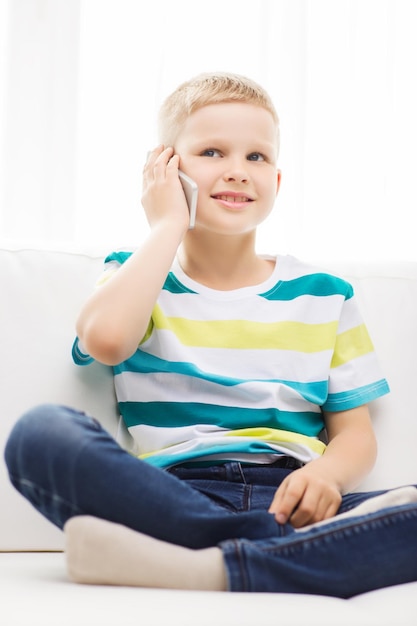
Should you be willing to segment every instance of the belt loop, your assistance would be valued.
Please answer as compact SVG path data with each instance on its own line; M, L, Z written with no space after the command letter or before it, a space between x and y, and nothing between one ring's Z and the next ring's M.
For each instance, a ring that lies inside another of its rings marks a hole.
M242 483L246 483L244 474L241 463L236 461L232 461L224 464L224 468L226 473L226 478L229 482Z

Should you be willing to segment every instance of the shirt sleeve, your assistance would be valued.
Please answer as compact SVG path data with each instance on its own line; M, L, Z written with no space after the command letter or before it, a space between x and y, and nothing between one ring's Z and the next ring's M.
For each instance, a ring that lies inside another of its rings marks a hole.
M105 283L124 262L129 258L132 253L130 252L113 252L107 256L104 262L104 268L102 273L96 283L95 288L98 288ZM72 347L72 356L73 360L76 365L85 366L94 362L94 358L87 353L78 337L76 337Z
M372 341L358 309L355 295L352 289L352 295L345 300L340 316L330 369L328 393L327 399L322 408L326 411L341 411L351 409L366 404L375 399L389 393L389 386L382 372Z
M83 366L91 364L95 360L91 356L87 354L82 345L78 337L76 337L72 347L72 357L75 364L78 365Z

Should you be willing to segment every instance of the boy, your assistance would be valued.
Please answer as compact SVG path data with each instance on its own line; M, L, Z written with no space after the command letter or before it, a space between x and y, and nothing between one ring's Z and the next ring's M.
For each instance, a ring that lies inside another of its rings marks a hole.
M108 256L104 279L80 312L73 354L77 363L86 364L94 359L113 367L120 410L136 444L137 458L121 449L94 420L64 407L38 407L22 418L11 435L5 455L13 483L53 522L66 530L69 575L78 582L206 589L321 593L345 597L376 588L417 579L417 569L410 550L417 526L417 491L413 486L378 494L351 494L375 462L376 448L367 403L388 392L349 284L288 257L258 256L255 250L256 228L271 212L282 178L277 166L279 143L279 119L267 93L253 81L231 74L203 74L180 86L164 103L160 116L161 145L151 152L144 169L142 202L151 228L146 242L132 254L118 253ZM196 228L189 230L189 213L178 174L179 167L198 184ZM47 459L39 466L40 432L49 442ZM318 436L326 428L327 446ZM355 571L348 564L356 558Z

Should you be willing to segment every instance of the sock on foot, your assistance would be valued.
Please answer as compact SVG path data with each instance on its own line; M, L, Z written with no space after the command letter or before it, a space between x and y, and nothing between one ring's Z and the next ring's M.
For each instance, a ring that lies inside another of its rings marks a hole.
M78 516L70 519L65 525L67 570L70 578L79 583L165 588L222 591L226 590L226 575L222 551L216 547L199 550L193 550L158 540L115 523L89 516Z

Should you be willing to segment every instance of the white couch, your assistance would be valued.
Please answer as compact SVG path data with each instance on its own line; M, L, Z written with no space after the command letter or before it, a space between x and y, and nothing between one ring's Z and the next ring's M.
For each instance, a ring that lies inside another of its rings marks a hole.
M26 625L140 625L202 626L209 625L270 626L282 624L396 626L417 624L417 583L388 588L346 600L315 596L284 594L221 594L75 585L66 576L62 533L41 517L9 484L4 463L0 461L0 622L3 626ZM116 437L118 421L111 375L107 368L97 364L82 369L72 365L71 354L75 317L101 270L104 251L54 250L4 247L0 248L0 344L1 348L0 441L2 450L13 423L28 408L42 402L64 403L95 414ZM379 442L379 459L372 473L361 487L367 489L390 487L417 482L417 424L414 395L417 384L417 263L322 264L325 268L349 279L354 285L361 304L361 308L393 392L373 404L373 418Z

